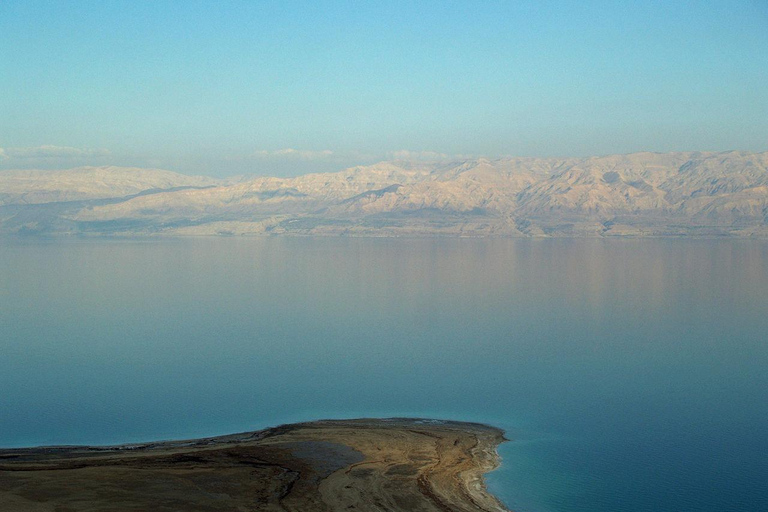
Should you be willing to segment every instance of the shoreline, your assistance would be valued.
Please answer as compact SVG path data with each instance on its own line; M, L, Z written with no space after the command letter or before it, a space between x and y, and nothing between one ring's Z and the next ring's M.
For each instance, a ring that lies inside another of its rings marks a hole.
M200 439L101 446L55 446L31 448L0 449L0 509L35 512L66 506L66 510L139 510L143 507L164 511L183 510L279 510L283 511L384 510L463 511L503 512L508 510L487 490L483 475L498 467L501 460L495 448L506 440L501 429L476 423L405 418L382 419L324 420L278 426L262 430Z

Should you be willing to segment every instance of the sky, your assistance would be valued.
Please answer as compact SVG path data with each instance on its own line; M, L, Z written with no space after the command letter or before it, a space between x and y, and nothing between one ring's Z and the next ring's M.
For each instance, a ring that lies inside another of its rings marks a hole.
M223 176L241 174L289 175L331 170L388 159L454 159L481 156L581 156L644 151L767 151L768 142L768 0L599 2L451 1L328 2L256 1L61 1L3 0L0 4L0 169L65 168L83 165L117 165L164 168L184 173Z

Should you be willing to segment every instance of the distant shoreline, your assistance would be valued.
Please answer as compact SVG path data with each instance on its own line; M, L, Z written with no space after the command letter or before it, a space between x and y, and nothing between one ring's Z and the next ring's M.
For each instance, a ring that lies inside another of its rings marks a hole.
M768 232L750 234L724 233L692 234L688 233L666 234L566 234L544 235L488 234L463 234L422 232L416 233L393 233L371 232L349 233L308 233L287 232L283 233L249 233L233 234L211 233L178 234L156 233L151 234L131 233L58 233L36 234L0 233L0 240L23 241L64 241L69 240L98 241L102 240L127 241L150 241L200 239L311 239L368 239L437 240L682 240L725 240L742 241L747 240L768 241Z
M105 507L131 509L162 506L164 510L365 510L383 507L396 510L473 511L499 512L508 510L485 487L483 475L500 465L496 447L505 440L502 430L483 424L421 419L395 418L387 419L325 420L279 426L258 431L191 440L134 443L111 446L60 446L0 449L0 508L19 511L47 510L56 505L75 511Z

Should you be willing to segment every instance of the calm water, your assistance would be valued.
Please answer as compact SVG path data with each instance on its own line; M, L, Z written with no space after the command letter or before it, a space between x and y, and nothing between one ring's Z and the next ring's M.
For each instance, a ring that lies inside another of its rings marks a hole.
M518 512L687 511L768 511L768 242L753 241L616 240L498 240L192 239L160 241L0 242L0 446L76 443L100 444L221 434L306 419L365 416L428 416L481 421L504 427L515 441L502 446L503 467L489 476L491 488Z

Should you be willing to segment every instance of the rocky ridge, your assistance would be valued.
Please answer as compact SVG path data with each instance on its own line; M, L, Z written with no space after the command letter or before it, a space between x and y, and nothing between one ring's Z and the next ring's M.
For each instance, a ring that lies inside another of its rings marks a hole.
M217 235L279 234L372 236L768 236L768 153L731 152L641 153L583 158L530 158L478 159L449 163L395 161L351 168L335 173L310 174L293 178L260 177L238 181L186 176L166 171L116 168L85 168L60 172L24 171L0 172L0 234Z

